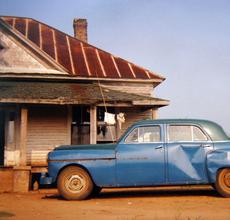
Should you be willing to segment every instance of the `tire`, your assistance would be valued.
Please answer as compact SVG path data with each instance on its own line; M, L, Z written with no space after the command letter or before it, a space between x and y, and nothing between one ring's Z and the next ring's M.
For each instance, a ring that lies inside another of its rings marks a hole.
M230 168L227 168L223 169L219 171L218 170L217 179L215 185L217 192L224 197L230 197Z
M67 200L83 200L89 197L93 190L94 185L88 173L83 169L79 167L73 166L71 166L66 168L62 171L58 177L57 186L59 192L62 197Z

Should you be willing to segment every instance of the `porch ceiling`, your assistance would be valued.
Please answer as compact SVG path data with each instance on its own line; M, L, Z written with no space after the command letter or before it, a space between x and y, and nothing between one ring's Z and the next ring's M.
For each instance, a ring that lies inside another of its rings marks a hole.
M106 88L101 87L101 91L99 85L94 83L90 84L82 83L61 83L39 82L18 82L6 81L4 82L0 82L0 103L25 103L44 104L79 104L100 105L103 103L102 92L106 103L110 105L121 105L134 106L132 105L141 106L156 106L161 107L169 104L169 101L167 100L129 93L122 92L113 90Z

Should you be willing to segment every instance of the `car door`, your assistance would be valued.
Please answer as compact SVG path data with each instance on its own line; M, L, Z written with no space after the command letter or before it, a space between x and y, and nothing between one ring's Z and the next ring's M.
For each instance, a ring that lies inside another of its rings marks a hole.
M165 182L165 147L163 141L162 129L164 128L159 125L150 125L146 126L142 126L133 128L123 139L118 145L116 155L116 181L118 186L146 186L153 185Z
M168 139L167 148L168 174L168 182L174 184L182 184L203 183L207 183L208 179L206 167L206 156L209 151L213 149L213 145L207 134L197 125L173 124L167 126Z

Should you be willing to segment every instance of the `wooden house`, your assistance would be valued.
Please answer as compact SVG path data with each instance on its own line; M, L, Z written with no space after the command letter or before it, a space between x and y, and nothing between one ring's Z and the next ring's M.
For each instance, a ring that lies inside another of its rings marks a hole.
M30 18L2 16L0 20L0 166L4 168L14 168L13 189L19 192L22 188L17 188L18 181L24 178L27 182L29 174L45 171L47 164L46 159L47 153L57 146L65 144L105 143L115 141L129 125L138 120L156 118L158 109L169 104L167 100L156 98L154 94L154 88L160 84L165 78L155 73L109 53L89 44L87 40L87 23L85 19L74 19L74 30L75 36L73 37L43 23ZM109 125L104 122L105 111L116 116L124 112L125 122L118 122L116 117L116 123Z

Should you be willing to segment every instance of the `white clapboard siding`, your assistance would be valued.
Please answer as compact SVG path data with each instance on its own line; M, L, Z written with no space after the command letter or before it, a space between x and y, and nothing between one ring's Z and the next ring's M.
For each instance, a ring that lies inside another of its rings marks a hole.
M48 152L60 145L66 144L70 144L70 136L68 126L67 111L66 107L62 106L42 106L38 107L29 108L28 132L27 149L27 163L33 166L40 166L47 165L46 161Z

